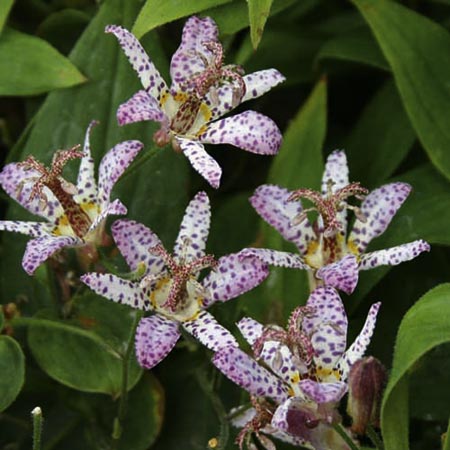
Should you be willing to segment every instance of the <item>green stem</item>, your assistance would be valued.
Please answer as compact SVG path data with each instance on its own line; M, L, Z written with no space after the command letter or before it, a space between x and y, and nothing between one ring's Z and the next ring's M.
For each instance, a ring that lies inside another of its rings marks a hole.
M119 403L117 414L114 420L112 436L114 443L114 448L118 448L119 440L122 434L122 425L126 415L127 402L128 398L128 377L129 361L132 353L136 329L140 320L143 316L143 312L138 310L136 313L132 328L130 333L126 351L122 361L123 362L122 369L122 379Z
M42 412L40 408L36 407L37 408L34 408L32 412L33 424L33 450L41 450L41 445L42 423Z
M360 449L354 442L350 437L342 426L341 424L334 424L333 427L335 430L341 437L350 448L352 450L360 450Z
M369 424L367 427L366 433L374 445L378 450L384 450L384 445L378 434L373 427Z

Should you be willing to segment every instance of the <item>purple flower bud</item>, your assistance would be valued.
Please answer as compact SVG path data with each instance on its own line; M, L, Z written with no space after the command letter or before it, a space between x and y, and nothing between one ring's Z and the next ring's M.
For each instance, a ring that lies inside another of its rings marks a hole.
M349 393L347 411L353 421L351 429L354 433L362 435L365 434L366 427L370 424L378 427L381 398L387 376L386 370L380 361L373 357L367 357L358 360L351 368L349 376Z

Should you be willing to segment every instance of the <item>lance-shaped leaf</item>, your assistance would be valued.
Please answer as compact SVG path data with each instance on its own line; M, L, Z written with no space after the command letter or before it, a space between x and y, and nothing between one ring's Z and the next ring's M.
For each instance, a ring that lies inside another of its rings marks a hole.
M273 0L248 0L248 10L250 26L250 33L253 46L254 50L257 48L262 37L263 32L265 24L269 15Z
M2 31L7 19L8 15L13 4L14 0L3 0L0 5L0 33Z

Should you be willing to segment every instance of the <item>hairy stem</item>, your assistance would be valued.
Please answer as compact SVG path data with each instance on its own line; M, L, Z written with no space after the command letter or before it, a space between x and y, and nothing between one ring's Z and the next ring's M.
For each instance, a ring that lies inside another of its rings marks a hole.
M378 450L384 450L384 445L380 437L373 427L369 424L367 427L366 433L376 448Z
M352 450L360 450L360 449L351 438L344 429L341 424L334 424L333 427L335 430L341 437L349 447Z
M43 418L42 415L42 411L40 407L35 407L37 408L34 408L32 412L31 411L33 422L33 450L41 450L41 444L42 426L42 422Z

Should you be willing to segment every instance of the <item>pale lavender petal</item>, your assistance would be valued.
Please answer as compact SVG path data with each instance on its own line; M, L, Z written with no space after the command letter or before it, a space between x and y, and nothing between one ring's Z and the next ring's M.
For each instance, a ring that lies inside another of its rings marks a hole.
M222 170L218 164L205 150L203 145L198 142L189 139L177 137L176 139L185 155L189 160L193 168L213 187L217 189L219 187Z
M90 147L90 134L94 126L98 125L99 122L95 121L91 121L86 132L83 148L84 155L81 159L77 180L77 193L74 197L74 199L78 204L89 203L96 203L97 199L97 188L95 176L95 166Z
M134 140L130 140L119 143L106 153L101 162L99 168L99 184L98 188L99 204L101 208L109 202L111 192L114 185L133 160L138 153L144 147L141 142Z
M55 253L65 247L71 247L83 245L83 241L77 237L65 236L41 236L28 242L26 248L22 261L22 265L25 271L30 275L32 275L39 265L42 263Z
M153 255L150 251L151 248L161 244L159 238L148 228L142 224L132 220L121 219L114 222L111 229L114 240L132 271L136 271L141 264L145 264L145 270L144 275L161 273L164 267L164 261L158 256Z
M309 399L318 404L326 403L331 402L339 402L345 394L347 390L347 383L338 381L326 383L321 382L317 382L310 379L300 380L299 385L301 390Z
M316 272L316 277L323 280L325 285L330 286L343 291L348 294L352 293L356 287L358 280L358 265L357 258L353 255L347 255L338 261L322 267Z
M168 126L169 119L162 110L157 100L144 90L140 90L135 94L126 102L120 105L117 111L117 118L119 125L123 125L148 120L163 123Z
M193 77L206 69L206 64L212 63L213 55L204 45L205 42L218 42L218 30L216 25L210 17L200 18L194 16L188 19L183 29L181 44L174 54L171 61L170 72L172 82L171 91L185 90L189 87Z
M277 153L281 144L282 138L281 132L273 120L255 111L246 111L237 115L208 124L205 132L198 137L199 141L204 143L219 144L230 144L253 153L265 155L273 155Z
M230 346L222 348L215 354L212 361L214 365L232 381L253 395L260 397L268 397L278 402L282 402L288 397L287 388L278 378L266 369L262 367L248 355L238 348Z
M96 230L98 227L103 225L104 220L110 215L123 215L127 213L127 209L120 200L116 199L111 203L107 204L105 208L97 215L95 219L92 223L89 229L90 232Z
M234 298L252 289L261 283L268 275L268 267L258 259L254 258L249 258L241 259L239 252L221 257L218 261L217 267L206 276L202 282L203 287L210 292L204 303L205 308L217 301L226 301Z
M366 270L385 265L395 265L414 259L421 253L430 251L430 246L425 240L418 240L390 248L372 252L361 255L359 266L360 270Z
M233 426L237 428L241 428L245 426L255 415L256 411L253 407L241 408L243 407L235 407L230 410L229 414L230 418L230 422ZM239 413L238 411L243 411Z
M246 87L246 91L240 102L241 103L258 97L264 94L277 85L284 81L285 77L276 69L266 69L246 75L243 78ZM233 100L234 93L236 88L234 85L230 83L220 87L217 91L217 96L219 99L219 104L215 105L210 93L207 95L206 100L207 104L210 105L212 115L211 120L216 120L232 110L237 106Z
M178 329L178 323L159 315L153 315L153 316L141 319L136 331L135 342L136 355L140 365L147 369L151 369L167 356L169 352L173 349L180 336Z
M378 313L381 303L379 302L372 305L370 309L363 328L358 336L339 361L338 368L341 372L343 381L345 381L352 366L357 360L363 357L372 337L374 330Z
M371 240L380 235L385 231L396 213L408 196L411 190L411 186L405 183L399 182L385 185L371 192L364 200L360 208L362 214L367 218L364 222L358 219L356 220L349 238L350 242L356 245L360 253L364 252Z
M88 273L80 277L80 280L91 288L95 292L100 295L115 302L127 305L137 309L148 310L152 309L149 299L149 293L146 288L140 287L139 283L123 279L112 274Z
M290 190L274 185L263 185L258 187L253 195L250 199L252 205L261 217L277 230L285 239L294 243L298 248L301 255L306 254L309 243L315 239L315 235L307 218L302 222L293 226L294 219L300 215L303 209L300 202L288 202L287 200L291 194Z
M322 366L322 368L334 368L335 364L345 351L348 322L344 307L340 298L336 290L330 287L319 287L312 292L307 302L307 306L315 311L311 314L306 316L302 322L302 328L305 333L310 336L311 342L315 352L314 360L317 366Z
M47 187L42 190L47 198L44 208L40 197L36 196L31 202L30 199L31 190L40 174L36 171L32 169L26 170L17 163L10 163L5 166L0 174L0 184L10 197L20 204L25 208L32 213L40 216L56 224L57 219L62 216L64 212L59 202L53 194Z
M162 95L168 91L167 85L141 45L134 35L127 30L119 26L114 25L110 25L105 28L105 33L113 33L117 38L124 52L131 64L133 68L137 73L143 86L147 92L159 101Z
M242 258L249 257L253 257L261 260L262 262L279 267L295 268L300 269L309 269L308 265L304 263L303 258L296 254L291 253L287 252L269 249L255 248L246 248L241 251L240 254Z
M174 254L180 258L187 260L192 260L200 258L205 255L205 248L210 226L211 212L209 198L205 192L199 192L189 204L185 212L175 244L174 250Z
M263 325L253 319L249 317L243 317L237 324L240 331L243 336L250 345L253 345L256 341L262 334L264 329Z
M7 231L16 232L33 237L47 236L52 233L53 226L44 222L18 221L0 221L0 231Z
M183 327L203 344L211 350L216 351L224 347L233 346L237 347L238 346L237 342L231 333L225 328L219 324L211 314L206 311L202 311L194 320L186 321L182 323Z

